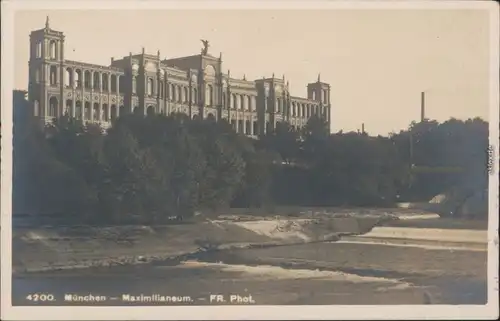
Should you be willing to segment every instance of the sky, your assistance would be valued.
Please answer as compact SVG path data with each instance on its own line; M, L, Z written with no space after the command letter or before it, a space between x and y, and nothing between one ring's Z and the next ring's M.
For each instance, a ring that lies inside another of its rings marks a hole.
M50 16L50 27L65 34L65 59L109 66L111 57L120 58L131 53L140 53L144 46L147 53L156 54L159 49L162 59L198 54L202 46L200 39L208 39L210 43L209 53L215 56L222 52L224 70L230 69L232 77L259 79L265 76L285 77L290 83L291 95L305 97L307 83L316 81L320 72L322 81L331 84L332 119L332 132L358 130L363 122L368 134L381 135L407 128L411 121L420 119L420 92L426 91L426 118L443 121L453 117L461 119L480 117L487 120L489 112L489 13L486 9L460 9L420 10L410 9L348 10L231 10L92 10L18 11L15 15L15 72L14 86L18 89L27 89L29 49L29 32L44 27L46 16Z

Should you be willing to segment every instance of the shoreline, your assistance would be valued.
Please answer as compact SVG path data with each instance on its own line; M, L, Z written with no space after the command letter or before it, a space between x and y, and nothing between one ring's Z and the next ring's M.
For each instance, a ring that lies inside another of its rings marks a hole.
M315 243L335 242L354 238L361 239L366 236L367 242L374 231L382 238L385 230L394 233L394 229L407 230L412 224L416 225L411 234L426 230L435 223L439 228L434 235L448 231L453 233L453 229L442 229L442 220L428 218L422 219L402 220L393 215L382 215L365 217L360 216L307 219L270 219L246 221L238 220L218 220L196 223L165 226L136 226L99 228L91 227L18 228L13 230L13 259L12 274L16 275L63 270L134 265L158 262L177 261L187 257L195 257L211 251L247 250ZM455 235L465 235L467 229L457 229L462 232ZM474 243L483 243L480 239ZM420 241L424 237L417 237ZM455 241L461 241L455 237ZM481 231L475 230L476 234Z

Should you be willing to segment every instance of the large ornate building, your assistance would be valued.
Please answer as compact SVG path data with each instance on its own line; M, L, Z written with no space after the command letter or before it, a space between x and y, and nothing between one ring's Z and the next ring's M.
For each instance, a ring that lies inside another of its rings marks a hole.
M181 111L193 118L198 117L220 119L225 119L239 132L251 136L263 135L279 122L287 122L297 128L305 125L310 117L315 114L320 115L330 122L330 85L319 81L307 85L307 98L290 96L288 83L284 78L265 78L252 81L232 78L229 71L223 73L222 62L222 55L215 57L208 53L208 41L203 41L204 47L200 54L172 59L161 59L159 51L156 55L147 54L144 49L140 54L130 54L120 59L111 59L111 66L103 66L69 60L65 59L65 37L63 32L50 29L48 17L44 28L30 33L29 84L28 95L33 111L33 115L45 123L51 122L53 118L66 114L86 122L98 123L105 128L110 126L113 119L127 113L159 113L168 114Z

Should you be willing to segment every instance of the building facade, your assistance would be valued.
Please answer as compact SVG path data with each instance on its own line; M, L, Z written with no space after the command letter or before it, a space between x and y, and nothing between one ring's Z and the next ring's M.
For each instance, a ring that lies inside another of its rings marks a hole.
M312 115L318 115L325 118L330 124L330 85L319 80L307 85L307 98L290 96L288 83L284 78L265 78L252 81L244 79L232 78L229 71L223 73L222 54L217 58L208 53L208 42L204 42L205 47L200 54L172 59L161 59L159 51L156 55L146 54L144 47L141 54L130 54L120 59L111 59L110 66L103 66L69 60L65 59L65 36L62 32L51 29L47 18L45 28L31 32L30 39L29 80L28 95L34 116L44 123L49 123L55 118L67 114L86 123L98 123L104 128L110 127L112 119L128 113L139 113L145 115L152 113L168 114L182 112L193 118L226 119L237 132L256 137L273 129L278 122L287 122L296 128L304 126Z

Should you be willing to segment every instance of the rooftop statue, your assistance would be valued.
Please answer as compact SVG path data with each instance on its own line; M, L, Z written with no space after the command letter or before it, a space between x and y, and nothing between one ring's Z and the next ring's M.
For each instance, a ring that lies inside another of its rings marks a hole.
M208 54L209 42L210 41L201 39L202 44L203 42L203 47L201 52L203 56Z

